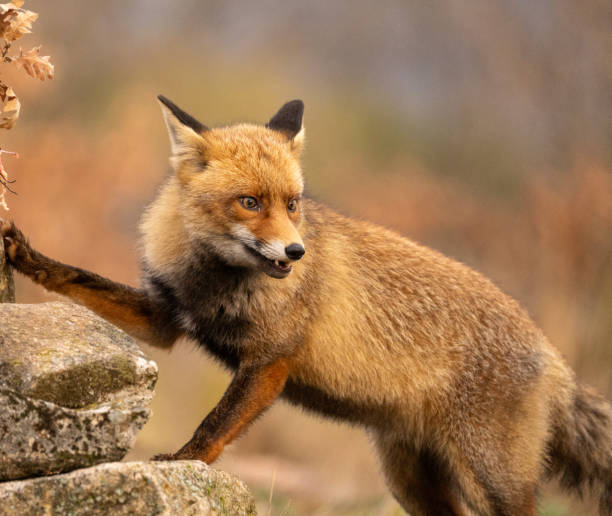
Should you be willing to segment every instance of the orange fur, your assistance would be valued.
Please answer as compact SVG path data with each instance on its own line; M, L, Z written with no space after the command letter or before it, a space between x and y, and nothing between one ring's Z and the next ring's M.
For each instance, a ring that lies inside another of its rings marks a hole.
M245 406L237 415L236 419L232 423L221 435L217 436L216 440L205 449L201 450L198 458L207 463L214 462L220 454L225 446L241 434L247 426L275 400L282 390L287 377L288 371L287 361L282 359L266 367L257 378L248 394L248 398L244 400Z

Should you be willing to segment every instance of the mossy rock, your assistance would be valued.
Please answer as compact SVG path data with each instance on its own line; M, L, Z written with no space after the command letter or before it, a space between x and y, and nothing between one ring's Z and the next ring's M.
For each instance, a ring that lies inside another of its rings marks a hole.
M32 305L10 304L0 304L0 386L12 389L33 398L50 402L63 407L78 408L125 398L126 393L138 391L151 397L157 377L157 368L154 362L147 359L135 343L128 335L81 306L68 303L53 302Z
M0 458L0 480L16 479L31 476L57 473L104 462L120 460L130 449L138 432L150 416L149 407L157 377L157 365L145 357L133 340L124 333L81 306L65 303L46 303L35 305L0 304Z
M109 463L64 474L36 479L0 483L0 516L16 514L77 516L136 515L142 516L163 515L205 516L210 515L252 516L256 514L253 498L244 484L227 473L215 470L198 461L161 462Z

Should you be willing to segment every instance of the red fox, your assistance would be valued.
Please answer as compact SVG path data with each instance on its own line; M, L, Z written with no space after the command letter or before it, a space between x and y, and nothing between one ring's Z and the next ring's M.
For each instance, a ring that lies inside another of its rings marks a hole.
M141 226L143 250L142 287L134 288L55 261L34 250L13 223L1 223L9 261L19 271L45 287L80 302L135 337L169 349L179 336L188 335L235 373L222 399L196 430L191 440L175 453L156 456L157 460L198 459L209 463L279 396L308 410L363 427L372 438L390 491L405 510L415 515L535 515L537 487L549 477L559 476L563 485L580 493L587 486L599 497L601 514L612 515L612 408L602 397L577 384L573 374L524 310L479 273L432 250L375 225L346 218L302 195L304 186L299 158L304 144L303 102L296 100L284 104L265 126L246 124L210 129L162 96L158 96L170 138L172 174L143 216Z

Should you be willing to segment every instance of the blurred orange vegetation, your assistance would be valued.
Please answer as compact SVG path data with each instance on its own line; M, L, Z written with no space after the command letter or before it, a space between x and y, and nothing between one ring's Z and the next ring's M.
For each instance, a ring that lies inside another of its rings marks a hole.
M569 101L559 85L551 99L542 94L549 85L566 83L555 75L538 74L533 106L546 97L554 127L568 130L556 151L542 145L543 159L526 159L526 148L491 128L501 121L488 117L499 99L502 77L511 76L515 96L525 101L535 78L523 70L529 60L516 49L526 42L506 29L496 47L479 40L497 97L488 97L482 82L470 90L468 81L463 86L477 101L465 117L475 123L459 130L463 119L400 115L384 92L371 94L371 86L352 79L335 79L304 63L301 74L277 47L237 44L224 55L219 46L173 47L163 31L157 48L124 49L135 54L104 56L114 48L103 30L106 47L97 45L98 61L78 61L79 46L52 32L42 35L56 61L58 77L41 91L15 76L14 85L26 99L18 130L3 134L6 147L20 151L23 158L10 164L18 195L10 198L11 215L29 237L34 246L51 257L132 284L138 284L138 217L169 170L167 136L154 98L161 92L208 125L241 120L267 120L284 101L301 96L306 100L305 124L308 144L303 162L308 192L348 215L380 223L480 270L525 306L575 370L580 381L591 384L612 400L612 163L611 140L602 133L589 142L605 142L604 148L590 145L582 129L588 118L572 127L555 123L562 101ZM316 418L279 403L254 424L247 434L225 452L218 466L241 475L257 494L260 514L368 514L381 515L402 514L384 486L366 436L360 431ZM145 459L157 452L173 451L183 444L222 393L230 377L189 342L181 342L169 353L145 348L161 365L153 418L141 434L130 459ZM591 506L566 499L553 489L547 490L542 515L594 514ZM39 302L54 297L18 277L18 302ZM87 20L106 20L98 10L116 8L123 13L122 2L71 6L88 12ZM428 34L453 34L450 25L485 39L492 27L473 27L445 18L449 32L430 30ZM181 43L187 46L201 33L182 18L186 28ZM45 20L55 18L46 3L31 1ZM99 33L74 27L83 45ZM220 6L205 26L224 26ZM362 52L351 70L360 72L369 57ZM551 70L564 61L549 47ZM474 24L477 19L454 11L452 15ZM610 89L600 88L598 99L610 98ZM603 3L591 0L587 4L609 12ZM288 48L301 49L287 32ZM508 75L501 53L510 52ZM436 27L435 16L429 12L428 26ZM603 84L611 77L609 59ZM351 18L358 36L361 25ZM321 36L312 45L325 44ZM324 60L323 52L312 59Z

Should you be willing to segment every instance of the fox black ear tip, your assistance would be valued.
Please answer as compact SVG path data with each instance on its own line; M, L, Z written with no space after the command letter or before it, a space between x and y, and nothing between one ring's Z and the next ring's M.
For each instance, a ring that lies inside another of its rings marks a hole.
M158 95L157 96L157 100L167 107L172 103L168 98L161 94L160 94Z
M285 108L289 113L293 113L294 117L299 120L299 124L301 125L301 119L304 113L304 102L300 99L295 99L290 101L285 104Z

